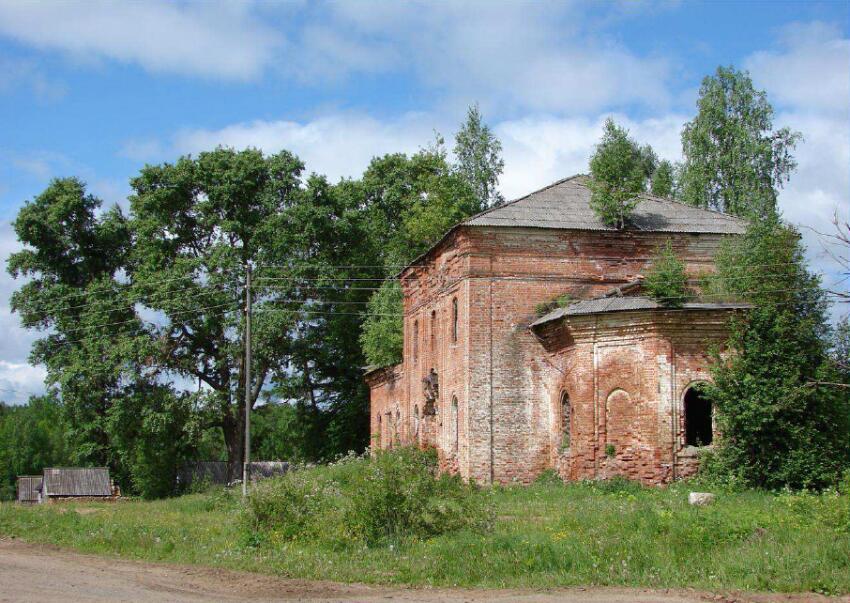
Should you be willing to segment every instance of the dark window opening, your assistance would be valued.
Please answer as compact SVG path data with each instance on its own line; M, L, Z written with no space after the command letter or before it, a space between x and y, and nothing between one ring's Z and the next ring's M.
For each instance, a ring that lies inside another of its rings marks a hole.
M713 440L712 415L712 404L698 388L691 388L686 392L684 400L685 422L685 444L689 446L703 446L711 444Z
M457 298L453 298L452 303L452 342L457 342L458 334L458 305Z
M433 352L436 348L437 326L437 318L436 311L431 311L431 324L430 343L430 347Z
M419 325L418 321L414 321L413 330L412 354L414 363L418 360L418 343Z
M562 392L560 401L561 411L561 427L562 441L561 445L562 449L567 449L570 447L571 437L571 408L569 396L566 392Z

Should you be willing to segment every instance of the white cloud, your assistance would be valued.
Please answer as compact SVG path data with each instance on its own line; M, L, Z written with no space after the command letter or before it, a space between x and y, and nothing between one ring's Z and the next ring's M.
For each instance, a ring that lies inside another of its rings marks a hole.
M837 265L826 254L816 232L831 232L833 215L850 216L850 82L850 39L844 37L836 26L819 22L792 24L782 29L779 36L779 50L755 52L745 62L757 86L765 88L769 99L782 109L776 114L776 127L786 126L802 133L804 138L795 151L798 167L787 186L780 193L779 202L785 219L799 226L813 268L824 275L824 283L830 287L836 280ZM847 309L835 308L834 316Z
M156 0L141 2L74 1L58 2L18 2L14 0L1 0L0 5L0 33L36 48L60 51L80 60L108 59L137 64L150 71L241 80L256 78L272 60L274 52L282 43L281 36L250 14L251 4L229 3L180 4Z
M637 103L657 108L670 102L667 87L672 65L664 57L636 55L598 31L588 31L590 22L574 4L481 2L447 3L409 3L362 2L332 4L322 18L300 32L292 50L303 57L286 63L302 80L356 73L384 73L397 70L412 74L429 89L443 93L461 105L479 98L485 105L536 111L594 111L606 107Z
M306 163L307 171L327 175L332 181L342 177L356 177L362 174L372 157L393 152L413 152L433 140L434 119L422 114L410 114L394 120L383 122L361 114L333 114L305 122L287 121L256 121L235 124L218 130L183 130L176 135L171 145L175 153L194 153L212 149L219 145L237 148L256 147L267 153L274 153L284 149L293 151Z
M43 394L45 390L43 383L47 372L42 367L34 367L25 363L11 363L0 359L0 400L8 404L25 404L30 396Z
M850 40L842 36L840 30L836 25L819 22L790 24L781 31L779 50L756 52L746 60L745 66L751 71L756 84L768 90L770 97L781 105L793 107L797 110L826 111L839 113L846 119L850 113Z

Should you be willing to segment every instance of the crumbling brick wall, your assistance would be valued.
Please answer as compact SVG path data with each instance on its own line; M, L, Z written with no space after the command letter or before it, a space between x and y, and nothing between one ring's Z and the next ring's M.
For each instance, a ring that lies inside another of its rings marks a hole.
M711 270L722 235L664 233L567 231L526 228L459 228L400 275L404 296L404 365L394 368L395 384L372 382L372 433L386 446L387 421L376 417L389 415L397 424L398 442L435 446L442 468L482 482L529 482L547 468L555 467L570 479L623 471L626 464L639 480L663 481L674 474L678 462L680 471L687 471L685 461L674 461L672 451L665 453L657 446L663 416L653 414L652 407L662 402L658 396L644 395L644 379L657 381L663 370L655 360L661 345L640 342L596 350L578 342L568 357L548 354L527 326L536 318L535 306L566 293L579 300L597 296L642 274L657 248L669 239L692 277ZM610 391L601 402L597 398L613 381L603 369L599 384L593 384L594 355L618 375L636 365L653 367L651 374L641 370L623 377L630 401L614 398L612 428L623 454L619 460L600 459L599 450L605 448L599 423ZM594 434L590 440L577 439L566 456L560 451L560 394L564 381L572 379L573 429ZM425 404L422 381L432 367L439 376L439 395L433 416L422 415ZM457 338L454 334L454 303L457 307Z

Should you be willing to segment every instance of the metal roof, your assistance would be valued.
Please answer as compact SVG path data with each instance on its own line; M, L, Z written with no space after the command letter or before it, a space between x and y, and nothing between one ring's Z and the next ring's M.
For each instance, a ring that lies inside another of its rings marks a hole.
M17 502L38 502L39 492L42 482L42 476L18 476L17 481Z
M504 205L487 210L468 219L463 224L470 226L494 226L601 231L615 231L616 229L603 224L590 206L591 193L587 176L577 175L557 182ZM733 234L743 234L747 225L744 220L724 213L697 208L680 202L641 193L639 202L629 222L627 230L658 232Z
M112 496L112 488L108 468L102 467L95 468L44 468L44 485L43 492L44 496Z
M645 310L670 310L651 298L637 296L633 297L608 297L579 301L562 308L555 309L533 322L530 326L534 327L569 316L590 315L600 313ZM683 305L679 310L727 310L744 309L752 307L749 303L713 303L691 302Z

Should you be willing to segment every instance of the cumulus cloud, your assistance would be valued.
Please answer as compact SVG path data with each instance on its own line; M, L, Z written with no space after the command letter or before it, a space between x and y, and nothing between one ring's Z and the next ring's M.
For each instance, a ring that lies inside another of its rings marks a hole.
M309 71L297 72L306 77L315 77L315 68L334 74L342 72L388 72L400 66L416 75L425 85L464 102L473 99L487 99L487 104L536 111L592 111L607 107L636 103L657 107L669 103L667 87L672 67L665 57L637 55L599 32L588 32L579 25L587 21L574 4L473 2L436 4L417 2L388 4L384 2L360 2L355 4L341 3L331 5L330 14L299 37L299 45L313 61L299 61L292 65L309 65Z
M271 61L282 40L279 34L252 15L250 3L183 4L154 0L143 2L110 2L102 0L55 2L18 2L14 0L1 0L0 5L0 34L37 48L63 52L82 61L110 59L139 65L150 71L240 80L256 78Z
M372 157L393 152L414 152L434 139L435 118L421 114L409 114L393 120L381 121L362 114L337 113L302 122L292 121L256 121L239 123L216 130L197 129L180 131L171 143L172 153L185 154L209 150L221 145L237 148L256 147L267 153L274 153L284 149L294 151L306 164L308 172L325 173L332 181L344 177L356 177L362 174Z
M850 114L850 39L842 36L840 29L836 25L819 22L789 24L780 32L778 50L756 52L746 60L745 65L752 73L756 84L768 90L771 98L781 105L821 112L836 112L846 119Z

